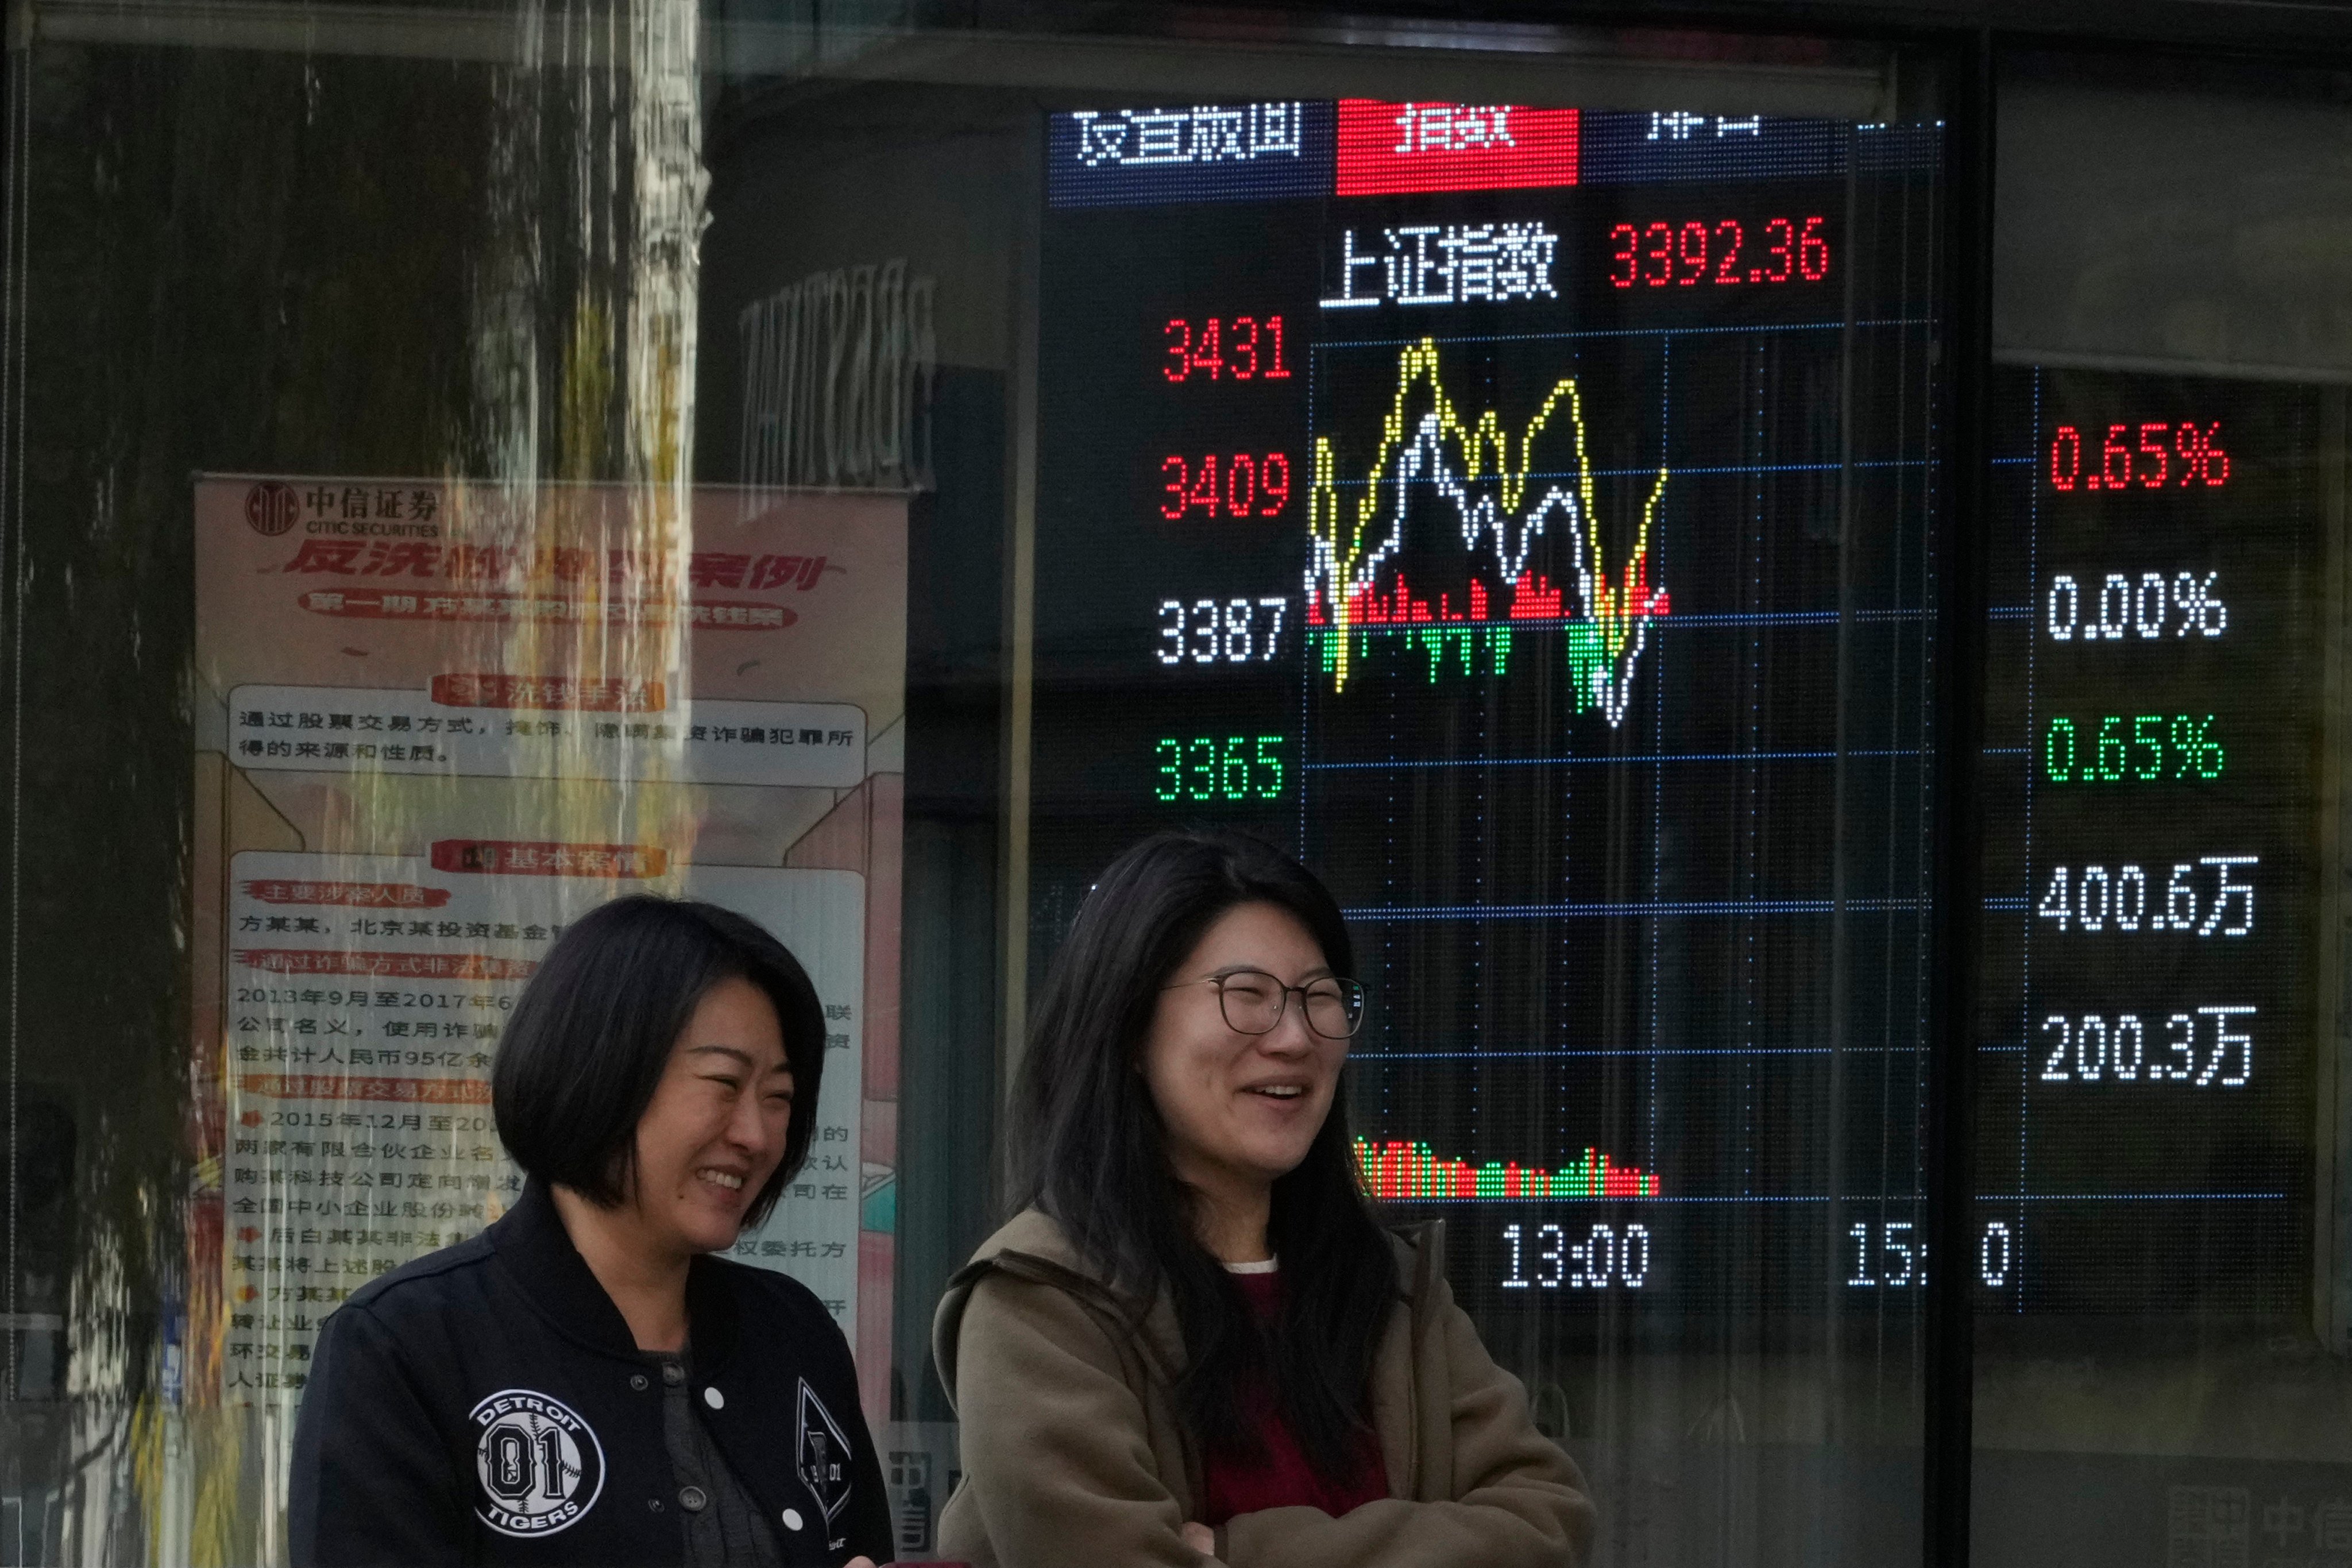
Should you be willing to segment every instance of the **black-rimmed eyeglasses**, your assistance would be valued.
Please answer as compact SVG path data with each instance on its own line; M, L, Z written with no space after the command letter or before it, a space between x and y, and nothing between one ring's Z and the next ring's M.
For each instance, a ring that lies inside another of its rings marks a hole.
M1305 1021L1314 1033L1328 1039L1346 1039L1360 1030L1366 1008L1363 986L1351 979L1328 975L1297 986L1286 986L1270 973L1243 968L1163 988L1170 991L1198 984L1211 984L1218 989L1221 1009L1228 1026L1240 1034L1261 1035L1272 1032L1279 1025L1292 993L1300 995Z

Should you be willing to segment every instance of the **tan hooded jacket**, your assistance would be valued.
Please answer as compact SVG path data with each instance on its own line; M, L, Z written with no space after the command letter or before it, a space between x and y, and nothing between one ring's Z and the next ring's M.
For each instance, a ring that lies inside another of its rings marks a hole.
M1176 1413L1171 1384L1184 1357L1172 1306L1164 1297L1147 1309L1105 1284L1049 1216L1031 1209L996 1233L953 1279L934 1320L934 1357L961 1423L962 1479L943 1513L940 1555L986 1568L1198 1568L1205 1560L1181 1540L1181 1526L1201 1516L1201 1461ZM1310 1507L1286 1507L1237 1516L1216 1531L1216 1559L1232 1568L1571 1568L1585 1557L1595 1518L1577 1467L1533 1426L1522 1384L1491 1360L1442 1276L1442 1228L1434 1224L1394 1235L1401 1295L1381 1339L1372 1373L1371 1410L1391 1495L1336 1519Z

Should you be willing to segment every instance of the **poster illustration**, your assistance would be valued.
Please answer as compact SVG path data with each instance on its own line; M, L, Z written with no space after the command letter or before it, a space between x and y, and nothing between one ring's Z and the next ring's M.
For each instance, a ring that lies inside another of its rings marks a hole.
M737 1244L738 1258L797 1277L826 1304L869 1368L887 1368L897 1084L898 869L903 763L906 512L896 496L797 496L599 485L508 488L430 480L205 477L196 483L197 627L193 1049L199 1152L184 1342L167 1352L166 1385L189 1404L293 1405L322 1318L368 1279L492 1224L521 1189L490 1118L489 1072L503 1021L551 942L590 908L631 890L706 899L759 921L803 960L824 1005L828 1050L812 1156L765 1226Z

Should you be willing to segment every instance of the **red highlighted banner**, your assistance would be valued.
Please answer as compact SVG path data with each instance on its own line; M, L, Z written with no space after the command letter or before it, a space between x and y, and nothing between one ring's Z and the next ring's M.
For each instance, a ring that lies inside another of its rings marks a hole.
M437 1104L489 1104L491 1086L486 1081L469 1079L430 1078L348 1077L305 1074L247 1074L239 1076L239 1087L245 1093L272 1098Z
M667 850L657 846L599 845L541 842L452 839L435 841L431 847L431 864L443 872L644 879L663 876L667 869Z
M1531 109L1517 106L1344 100L1339 105L1336 192L1339 196L1572 185L1579 181L1580 111L1574 109Z
M663 682L611 679L586 679L569 677L450 673L434 676L431 682L432 701L444 707L551 710L625 712L660 711L667 708Z
M510 959L481 954L446 954L319 950L245 949L231 954L237 964L271 973L292 974L349 974L421 979L527 980L539 965L536 960Z
M451 895L448 889L411 884L276 879L246 881L243 888L247 896L267 903L402 909L429 909L446 906Z

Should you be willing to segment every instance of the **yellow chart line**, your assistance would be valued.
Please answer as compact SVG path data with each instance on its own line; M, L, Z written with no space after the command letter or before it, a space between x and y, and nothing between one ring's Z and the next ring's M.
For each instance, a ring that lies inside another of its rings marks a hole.
M1335 689L1344 690L1350 665L1348 637L1355 595L1370 585L1379 563L1358 575L1369 532L1383 502L1383 478L1407 436L1409 405L1416 385L1426 380L1442 436L1451 438L1462 451L1466 483L1486 478L1490 451L1504 514L1518 512L1524 504L1536 440L1564 403L1573 432L1577 526L1589 561L1580 564L1580 595L1612 666L1629 639L1639 592L1646 605L1646 568L1650 531L1671 470L1663 464L1644 504L1638 536L1616 588L1611 588L1599 537L1580 386L1573 375L1557 381L1519 438L1517 462L1513 461L1510 437L1496 410L1484 410L1474 423L1464 419L1444 389L1435 339L1426 337L1406 348L1400 359L1396 391L1383 425L1382 438L1342 542L1342 506L1330 437L1314 437L1308 527L1328 560L1330 636L1336 637ZM1310 589L1318 568L1310 565Z

